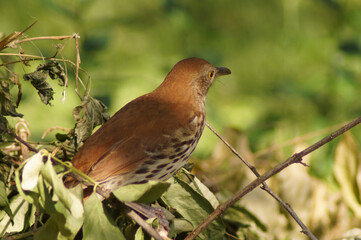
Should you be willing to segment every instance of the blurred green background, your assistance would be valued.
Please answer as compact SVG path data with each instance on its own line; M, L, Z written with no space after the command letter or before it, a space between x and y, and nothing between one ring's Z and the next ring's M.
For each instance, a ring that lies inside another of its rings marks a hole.
M285 139L351 119L359 114L361 103L358 99L360 92L360 60L361 2L321 0L311 1L286 0L242 1L178 1L172 0L142 1L90 0L74 1L36 0L31 2L18 0L2 1L0 31L5 34L23 30L35 20L39 22L26 33L27 37L69 35L75 32L80 34L82 66L92 77L92 95L102 99L113 113L128 101L157 87L174 64L183 58L195 56L204 58L215 65L227 66L233 71L232 75L217 80L210 92L207 103L208 121L218 129L233 127L249 134L257 149L261 143L268 144L269 138L266 133L272 134L275 128L283 127L291 131ZM71 128L73 123L70 110L77 103L71 88L67 92L66 104L60 103L60 97L56 97L53 108L41 105L29 83L24 83L24 98L19 110L24 113L31 126L33 137L38 140L43 130L56 124ZM27 53L50 56L55 52L54 44L65 44L64 57L75 61L74 41L37 41L23 46ZM20 70L25 73L33 70L34 66Z
M218 79L208 94L207 105L207 121L221 133L225 133L228 129L237 132L237 136L246 136L250 153L254 153L294 138L339 124L359 116L361 107L360 95L361 55L361 0L225 0L221 1L201 0L152 0L121 1L117 0L14 0L8 1L0 0L0 32L7 34L24 29L36 19L38 23L25 33L28 37L70 35L75 32L80 34L81 67L91 75L91 94L105 103L112 114L130 100L157 87L174 64L181 59L194 56L203 58L217 66L226 66L232 70L232 75ZM61 88L55 88L57 93L51 107L42 105L30 83L23 83L24 96L18 111L24 114L24 118L29 122L33 140L39 140L45 129L58 125L72 129L74 123L71 110L81 103L74 93L74 75L69 67L70 85L65 103L61 103ZM75 62L75 49L73 40L61 41L39 41L22 44L27 53L48 56L55 53L55 44L64 44L63 56ZM311 162L312 175L325 179L331 177L334 147L332 143L315 153L316 159ZM210 159L218 140L207 128L193 158ZM281 155L263 158L271 165L292 154L294 147L284 148ZM37 68L34 63L31 67L18 66L19 72L28 73ZM309 144L321 138L321 133L312 138L307 138L305 142ZM357 127L353 132L358 140L361 130ZM54 135L49 135L48 140L52 140Z

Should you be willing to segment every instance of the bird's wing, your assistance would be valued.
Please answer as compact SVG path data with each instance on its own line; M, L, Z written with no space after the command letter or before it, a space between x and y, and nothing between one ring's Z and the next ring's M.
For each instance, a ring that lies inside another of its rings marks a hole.
M141 162L148 158L147 154L142 146L142 140L134 137L130 137L129 139L116 143L97 160L88 171L87 174L92 178L97 181L102 181L108 178L119 174L123 174L131 171L137 168Z

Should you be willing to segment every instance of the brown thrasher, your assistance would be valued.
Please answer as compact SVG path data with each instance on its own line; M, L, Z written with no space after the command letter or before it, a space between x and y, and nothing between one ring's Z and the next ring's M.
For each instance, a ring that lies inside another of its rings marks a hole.
M168 74L162 84L152 92L137 98L126 105L117 112L90 137L75 155L72 162L75 167L97 181L105 190L110 191L124 185L145 183L149 180L158 180L163 181L168 179L184 165L195 148L204 129L205 115L205 105L206 95L215 78L232 73L228 68L220 67L215 67L205 60L198 58L189 58L178 62ZM76 184L76 179L67 180L69 186Z

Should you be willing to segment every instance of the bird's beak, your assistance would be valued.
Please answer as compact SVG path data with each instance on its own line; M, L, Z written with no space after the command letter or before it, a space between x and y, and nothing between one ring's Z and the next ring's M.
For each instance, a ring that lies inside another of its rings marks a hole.
M216 70L216 77L223 76L223 75L227 75L231 74L231 70L225 67L217 67Z

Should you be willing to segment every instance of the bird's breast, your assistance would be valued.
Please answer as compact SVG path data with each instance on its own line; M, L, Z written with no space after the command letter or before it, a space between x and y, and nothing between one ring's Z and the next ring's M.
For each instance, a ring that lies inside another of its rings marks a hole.
M186 164L192 152L195 150L204 128L204 114L196 114L186 126L175 130L173 134L168 134L164 135L165 141L155 148L145 149L146 154L148 155L148 159L142 163L139 167L130 173L127 174L130 178L124 177L123 180L122 185L142 183L151 180L157 180L164 181L168 179L176 172Z

